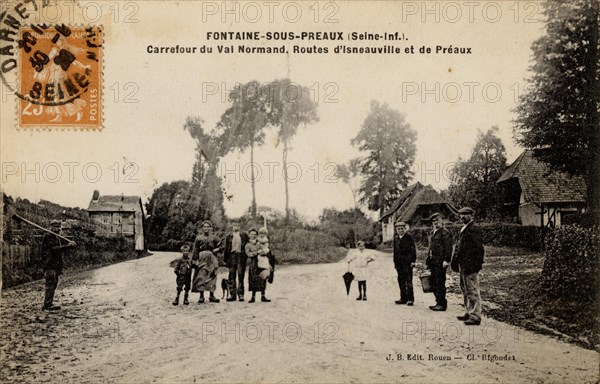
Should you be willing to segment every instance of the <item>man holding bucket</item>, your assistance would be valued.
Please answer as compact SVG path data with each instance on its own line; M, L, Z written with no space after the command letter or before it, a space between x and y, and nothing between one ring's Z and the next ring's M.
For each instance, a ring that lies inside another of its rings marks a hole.
M450 263L452 254L452 237L449 231L443 225L442 218L439 213L434 213L430 218L432 226L432 233L429 242L429 249L426 261L426 266L431 272L431 284L437 305L429 306L432 311L444 311L447 309L446 290L446 271L447 267Z

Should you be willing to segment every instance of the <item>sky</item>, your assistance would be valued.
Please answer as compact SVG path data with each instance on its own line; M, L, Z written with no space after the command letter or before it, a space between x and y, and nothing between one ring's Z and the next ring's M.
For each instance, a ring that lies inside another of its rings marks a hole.
M523 150L514 144L512 122L518 94L525 88L533 41L545 32L539 3L497 2L266 2L138 2L81 2L73 9L60 4L45 15L74 23L101 24L105 31L103 50L103 98L104 128L100 131L18 129L16 121L16 97L2 87L0 146L2 166L2 187L7 194L36 201L45 199L67 206L86 208L95 189L102 194L140 195L147 202L154 189L166 182L191 179L195 144L183 127L187 116L200 116L209 130L229 106L226 93L237 84L253 80L268 82L289 76L293 82L309 87L318 104L320 122L299 129L289 151L290 205L308 220L316 220L324 208L348 209L354 205L349 187L332 176L333 166L361 155L351 144L368 114L371 100L383 101L404 114L406 120L417 133L414 182L419 181L440 190L448 187L448 171L459 157L468 157L479 131L497 125L510 163ZM255 149L257 204L284 210L285 201L281 159L283 154L273 131L268 131L264 145ZM251 200L249 153L232 153L222 159L218 174L226 176L224 187L233 198L225 203L226 215L236 217L247 211ZM343 32L344 41L207 41L207 32ZM277 46L328 47L329 54L217 54L217 45ZM392 45L403 48L413 46L415 54L331 54L337 45L370 47ZM211 46L214 53L148 54L148 47ZM407 41L349 41L350 33L403 33ZM435 54L437 47L471 47L471 54ZM418 53L421 46L432 47L432 53Z

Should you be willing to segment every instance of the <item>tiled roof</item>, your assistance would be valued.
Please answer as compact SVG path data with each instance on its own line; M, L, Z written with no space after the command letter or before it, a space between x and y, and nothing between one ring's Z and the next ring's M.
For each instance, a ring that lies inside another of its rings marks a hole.
M584 179L579 176L570 176L566 173L551 171L547 164L535 158L532 150L526 150L509 166L497 181L499 183L506 181L513 178L517 178L526 202L546 203L555 202L586 202L586 185Z
M104 196L99 196L97 200L92 200L89 205L88 211L93 212L137 212L141 211L141 198L137 196L109 195L102 195Z
M391 215L399 209L402 204L406 202L407 198L412 195L416 191L424 186L419 182L416 183L411 185L407 187L401 192L399 196L395 202L390 208L390 209L383 213L379 220L382 220Z
M455 213L457 212L456 208L444 200L438 192L429 185L425 186L419 182L409 186L403 190L398 198L391 208L382 215L379 220L383 220L398 211L397 218L403 221L409 221L412 216L416 211L419 206L428 205L446 205L450 211Z

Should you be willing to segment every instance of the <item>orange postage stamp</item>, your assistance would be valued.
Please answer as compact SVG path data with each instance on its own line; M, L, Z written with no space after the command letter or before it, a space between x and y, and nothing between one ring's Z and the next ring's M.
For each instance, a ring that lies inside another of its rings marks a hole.
M16 94L20 99L18 106L19 127L24 128L69 128L102 129L102 65L103 55L102 48L103 36L101 27L70 27L63 25L48 26L44 25L34 25L20 29L20 39L18 43L20 55L19 81L20 89Z

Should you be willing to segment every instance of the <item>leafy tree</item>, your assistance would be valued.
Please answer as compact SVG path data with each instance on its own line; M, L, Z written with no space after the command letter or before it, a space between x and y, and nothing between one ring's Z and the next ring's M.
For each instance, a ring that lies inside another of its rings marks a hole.
M192 180L189 191L181 194L181 198L186 200L186 209L196 213L197 220L203 220L207 219L211 220L216 227L220 227L223 223L224 214L223 199L223 189L221 181L217 174L217 167L221 156L228 151L228 143L223 136L213 131L207 132L203 126L204 122L201 118L195 117L188 117L184 126L196 143L196 161L193 167Z
M263 145L265 136L264 129L268 126L276 127L277 131L278 143L283 144L283 165L286 199L286 220L290 219L289 198L289 192L287 176L287 158L291 139L297 132L299 126L313 123L318 121L317 104L310 99L310 92L308 88L291 83L289 79L282 79L272 83L262 84L256 81L252 81L245 84L236 86L229 96L232 106L223 113L217 127L221 134L223 150L228 151L232 149L243 151L250 149L251 164L254 162L254 149L256 145ZM256 201L254 168L251 166L251 176L252 196L251 213L252 217L256 217Z
M242 152L249 148L251 165L254 163L254 150L255 146L263 144L265 136L264 129L272 116L269 95L265 90L265 86L256 81L252 81L245 84L236 86L230 94L229 99L233 105L224 112L216 128L221 132L223 140L223 150L228 151L236 148ZM256 199L254 167L252 165L251 170L251 182L252 194L251 213L252 217L256 217Z
M312 124L319 121L318 111L317 113L318 104L310 98L310 91L307 87L294 84L288 79L276 80L273 84L268 85L272 103L272 113L271 124L277 127L278 144L281 143L283 147L282 154L283 172L284 178L286 203L285 207L286 221L290 218L288 177L287 170L287 159L290 141L297 132L299 126L303 125Z
M382 104L372 100L370 113L366 118L357 136L352 140L352 144L366 154L358 160L360 171L363 176L359 191L361 195L359 202L366 205L368 209L377 211L381 214L392 205L402 189L406 187L413 174L411 167L414 162L416 150L415 142L417 134L405 120L405 115L393 109L386 103Z
M466 160L459 158L451 173L451 182L448 189L449 199L459 206L469 206L476 210L478 216L490 219L497 218L502 209L501 188L495 183L506 167L506 153L505 148L497 134L499 128L495 126L484 132L480 131L470 157Z
M544 3L544 13L547 17L546 28L547 33L532 44L534 60L530 70L534 73L516 111L519 115L516 120L515 131L518 142L527 148L533 149L536 157L550 165L551 169L585 177L588 190L588 202L593 211L597 211L598 203L597 187L600 179L598 175L600 168L598 156L599 148L599 123L600 97L599 80L600 76L599 49L599 2L595 0L576 0L568 1L550 0Z

